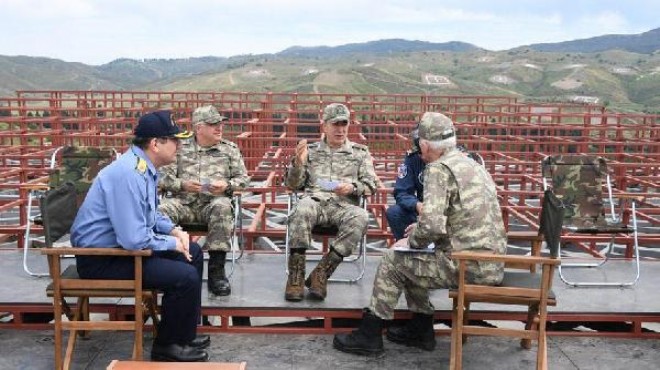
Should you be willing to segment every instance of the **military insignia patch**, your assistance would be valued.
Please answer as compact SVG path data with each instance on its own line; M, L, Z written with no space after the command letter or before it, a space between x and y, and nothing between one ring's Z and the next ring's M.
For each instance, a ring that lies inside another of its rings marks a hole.
M140 174L144 174L146 172L147 168L147 163L144 159L140 158L139 157L136 165L136 169Z
M407 173L407 167L405 164L401 164L398 168L398 178L402 179L406 177Z

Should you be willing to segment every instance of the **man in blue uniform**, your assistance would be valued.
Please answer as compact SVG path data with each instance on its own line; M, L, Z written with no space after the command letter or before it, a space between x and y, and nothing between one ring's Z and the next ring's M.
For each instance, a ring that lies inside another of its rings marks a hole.
M389 226L396 240L402 239L406 228L417 221L417 217L421 212L423 208L423 189L422 175L426 164L422 161L419 149L419 145L418 128L412 131L411 136L413 143L412 148L407 153L403 164L399 166L397 178L394 187L394 198L397 203L387 208L386 215Z
M151 358L157 361L208 361L208 353L203 349L210 345L209 336L196 336L196 329L200 318L203 265L203 255L197 243L189 243L189 236L158 211L157 185L158 181L158 168L175 161L179 139L191 136L176 125L169 111L157 111L144 115L139 119L132 145L120 158L104 168L93 182L71 229L71 244L81 247L120 247L132 250L150 249L155 252L143 262L143 279L145 288L154 288L164 292L158 335L153 344ZM77 269L81 278L120 279L132 279L134 274L133 259L102 256L77 256Z

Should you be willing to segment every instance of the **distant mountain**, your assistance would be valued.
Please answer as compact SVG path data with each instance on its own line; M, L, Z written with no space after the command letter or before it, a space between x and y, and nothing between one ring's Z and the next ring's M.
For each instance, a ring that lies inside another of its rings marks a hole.
M331 47L325 46L309 47L293 46L276 54L282 56L313 57L335 57L355 53L396 53L407 52L430 51L444 51L463 52L481 50L479 47L468 43L454 41L443 43L435 43L423 41L412 41L400 39L388 39L359 43L354 43Z
M142 60L126 59L118 59L106 64L97 67L97 69L102 76L115 81L126 88L135 88L161 80L185 77L192 75L214 70L219 69L226 65L228 58L216 57L209 56L207 57L172 59L146 59Z
M12 96L16 90L132 90L155 91L232 91L320 93L434 94L469 95L484 94L513 95L536 101L588 101L606 105L613 109L629 111L660 112L660 28L637 35L612 35L552 44L538 44L497 52L482 49L474 45L461 42L436 43L395 39L349 44L333 47L292 47L275 54L241 55L224 58L211 56L195 58L167 59L118 59L100 66L94 66L41 57L13 56L0 56L0 96Z
M545 52L579 52L583 53L596 52L600 52L608 50L618 49L636 53L649 54L654 52L660 50L660 27L653 30L639 34L629 35L607 35L584 39L554 43L543 43L520 47L521 48L529 48L533 50Z
M0 92L2 96L12 95L16 90L39 89L87 90L96 89L119 89L122 87L101 74L95 67L79 63L64 62L60 60L42 57L18 56L0 56Z

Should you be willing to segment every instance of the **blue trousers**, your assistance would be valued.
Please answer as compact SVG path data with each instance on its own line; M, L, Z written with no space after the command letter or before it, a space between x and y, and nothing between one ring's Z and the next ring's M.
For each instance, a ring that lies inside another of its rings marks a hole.
M406 227L417 221L417 213L414 211L408 211L396 204L395 204L387 208L386 213L386 217L390 228L396 240L403 239Z
M163 345L176 343L182 345L190 343L196 336L196 330L200 319L201 309L201 289L203 274L203 253L198 243L190 243L190 252L193 261L188 262L182 254L172 251L154 252L153 256L143 259L143 286L148 289L157 289L164 293L161 306L161 318L158 329L158 337L154 340ZM100 279L132 279L134 275L134 257L80 256L76 256L78 274L81 278Z

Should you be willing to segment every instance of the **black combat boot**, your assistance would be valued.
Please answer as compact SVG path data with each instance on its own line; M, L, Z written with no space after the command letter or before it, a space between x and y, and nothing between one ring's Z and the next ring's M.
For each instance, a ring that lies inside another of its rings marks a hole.
M382 354L384 351L382 336L383 320L375 315L368 309L363 309L363 318L358 329L348 334L336 334L333 343L334 348L344 352L362 355L371 356Z
M291 249L288 261L288 268L289 272L285 292L285 299L288 301L301 301L304 296L305 261L306 263L305 249Z
M388 328L386 335L387 339L396 343L419 348L427 351L431 351L436 347L435 333L433 328L434 316L420 313L413 313L413 317L409 320L405 326L395 327Z
M208 272L208 279L207 284L209 292L217 296L228 296L231 292L230 284L226 276L225 271L226 252L222 251L209 251Z
M309 297L315 299L320 300L324 300L327 295L327 282L329 277L333 274L337 267L343 260L343 256L337 253L334 249L330 249L330 251L321 259L316 267L305 281L305 286L309 288Z

